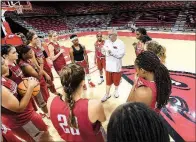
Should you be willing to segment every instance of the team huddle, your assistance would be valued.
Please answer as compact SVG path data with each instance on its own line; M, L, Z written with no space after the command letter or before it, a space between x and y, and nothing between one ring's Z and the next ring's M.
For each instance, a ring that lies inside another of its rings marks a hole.
M136 37L139 41L129 48L134 48L136 54L135 65L135 80L126 103L121 105L112 114L107 129L107 135L101 124L106 118L103 106L111 96L110 91L112 84L115 86L114 97L117 98L122 95L119 91L119 85L121 81L121 77L122 59L125 54L125 45L119 38L116 30L108 31L108 40L103 40L101 31L96 34L97 40L94 45L95 49L94 63L96 64L100 75L99 85L103 84L106 77L106 92L101 100L82 98L83 90L88 89L84 79L87 78L89 87L96 87L91 78L89 70L89 64L87 52L85 46L81 45L76 34L70 35L70 40L73 44L70 48L70 55L71 63L67 65L64 55L64 51L58 42L58 34L54 31L50 31L48 35L48 43L42 43L34 31L29 31L24 40L24 44L16 47L9 45L1 45L2 62L1 60L2 68L1 77L2 87L2 103L1 107L2 113L2 131L3 141L8 142L18 142L22 141L18 137L28 142L35 141L54 141L49 131L47 125L42 118L45 117L50 120L62 139L68 142L102 142L106 141L110 142L149 141L155 142L158 141L169 142L169 136L167 130L158 115L162 107L166 105L171 93L171 81L168 70L165 66L166 50L163 46L149 37L145 29L141 28L136 30ZM49 58L52 62L54 68L59 76L65 94L60 94L55 88L54 79L51 68L48 62ZM40 85L40 89L36 93L35 88ZM44 113L38 113L38 108ZM24 87L19 87L22 82ZM24 80L27 82L25 86ZM22 96L21 92L24 92Z

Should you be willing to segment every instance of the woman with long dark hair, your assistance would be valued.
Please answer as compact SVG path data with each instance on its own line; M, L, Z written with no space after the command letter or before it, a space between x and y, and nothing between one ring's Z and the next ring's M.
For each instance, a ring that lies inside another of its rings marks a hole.
M157 55L150 51L145 51L138 55L135 61L135 65L137 77L135 81L127 101L134 102L142 102L146 104L152 108L158 111L164 106L166 105L168 100L171 93L171 80L170 78L168 69L162 64L157 56Z
M110 142L168 142L170 141L168 132L162 118L160 118L158 114L152 110L148 108L145 104L141 103L125 103L127 104L120 105L113 113L110 118L107 129L107 141Z

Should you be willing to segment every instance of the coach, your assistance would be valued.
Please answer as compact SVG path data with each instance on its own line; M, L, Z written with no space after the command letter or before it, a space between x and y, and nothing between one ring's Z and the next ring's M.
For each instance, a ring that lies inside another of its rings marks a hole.
M104 44L102 52L106 55L106 93L104 97L103 97L101 101L104 102L111 97L110 92L111 85L114 84L115 86L115 92L113 93L114 97L118 98L119 97L118 88L121 79L121 75L122 59L125 54L125 47L124 42L117 38L117 31L113 29L114 30L109 31L109 40L106 40L105 44Z

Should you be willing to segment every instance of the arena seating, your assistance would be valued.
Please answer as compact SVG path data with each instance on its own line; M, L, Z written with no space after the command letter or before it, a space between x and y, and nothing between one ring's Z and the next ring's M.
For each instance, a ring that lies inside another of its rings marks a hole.
M196 2L170 1L149 1L147 2L143 1L135 2L137 1L113 2L101 2L97 1L81 2L77 2L77 3L69 1L70 2L47 2L49 3L41 2L31 2L33 10L23 10L24 14L18 16L21 17L30 25L35 28L41 31L46 33L52 29L62 34L67 30L82 28L90 28L121 27L125 27L130 23L135 23L136 27L156 28L158 29L161 27L171 29L175 24L178 17L180 22L179 13L182 12L183 14L183 9L185 8L189 9L189 13L183 15L189 15L190 22L186 22L184 28L194 28L195 24L195 20ZM7 12L4 16L10 17L17 16L12 12Z
M184 6L185 4L185 2L181 1L149 1L149 2L142 6L142 8L146 9L146 8L150 9L154 9L157 8L155 9L164 8L180 8Z
M110 24L111 27L124 26L127 24L128 24L129 21L132 21L135 15L132 15L128 13L121 13L118 15L116 15L112 17Z
M49 30L54 30L58 32L62 30L67 30L68 27L67 26L63 18L61 17L31 17L29 18L24 18L25 21L33 27L41 31L48 33Z
M30 14L40 14L44 15L49 14L54 14L52 15L57 14L58 14L54 7L53 7L46 5L44 7L43 3L42 5L33 4L32 2L32 9L34 10L24 10L23 12L25 15Z
M135 20L137 21L135 22L137 27L141 27L139 26L146 27L157 27L155 28L161 27L165 27L172 28L170 27L174 26L176 20L180 11L178 10L161 10L159 11L147 11L140 16L139 19ZM160 20L159 21L158 16L161 16L164 17Z
M92 13L107 12L111 10L112 2L85 2L86 3L82 2L76 2L78 3L69 2L65 3L67 4L62 3L62 4L58 6L66 13L73 14L81 14Z
M85 16L71 16L67 18L67 20L69 27L83 28L94 27L103 27L107 26L107 24L110 19L108 15L89 15Z

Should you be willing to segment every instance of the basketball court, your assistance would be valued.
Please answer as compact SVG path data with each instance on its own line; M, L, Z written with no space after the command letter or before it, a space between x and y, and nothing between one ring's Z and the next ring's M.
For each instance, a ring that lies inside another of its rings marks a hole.
M168 125L169 131L171 137L171 141L196 141L195 132L195 125L196 121L195 116L195 91L196 93L195 86L196 77L195 70L195 34L187 33L180 33L148 32L150 36L154 40L158 41L162 45L166 47L166 67L170 70L170 74L172 79L172 93L169 100L168 105L162 109L161 114L165 121L165 125ZM110 99L103 103L105 112L107 119L103 124L104 129L107 131L107 125L111 115L115 108L120 105L126 102L128 96L132 87L133 83L134 68L133 66L135 58L136 58L134 49L132 44L137 41L134 34L128 31L118 31L119 37L125 44L126 48L126 53L123 59L122 78L119 88L119 98L114 98L113 95ZM97 86L99 78L99 73L95 64L94 63L94 44L96 40L96 32L84 32L82 33L78 33L79 38L79 42L85 46L88 52L88 56L89 60L90 70L92 81L96 84L96 88L90 88L87 86L88 90L84 91L83 98L95 99L100 100L105 94L106 86L105 82ZM60 36L59 42L62 47L65 51L65 56L67 63L70 63L69 53L69 49L72 43L69 39L69 35ZM3 13L6 11L17 11L18 14L22 14L22 10L21 6L19 2L14 5L11 3L6 4L6 2L2 4L4 4L4 9ZM45 118L43 119L49 127L50 133L55 141L63 141L60 137L49 119ZM63 89L61 85L59 77L56 72L52 68L55 78L54 83L57 91L63 94ZM32 8L30 3L23 4L23 9L30 10ZM107 31L103 31L104 39L107 39ZM114 90L114 86L111 90L111 94Z
M161 114L166 121L166 125L171 126L171 130L170 134L174 139L175 141L183 139L187 141L192 141L196 140L195 135L195 78L196 80L195 73L195 35L191 34L187 34L157 33L149 33L150 36L161 44L166 47L166 65L170 71L171 78L174 80L173 85L171 99L168 104L172 104L171 107L167 106L169 113L169 115L166 111L162 111ZM116 107L124 103L125 103L131 89L134 69L132 66L136 57L132 43L136 41L135 35L127 31L119 31L119 38L125 43L126 47L126 54L123 59L123 74L122 81L119 87L120 98L111 97L108 101L104 102L104 107L107 118L106 122L103 123L103 127L107 130L107 126L110 116ZM105 93L106 87L105 82L100 85L97 85L99 78L99 73L96 66L94 64L94 45L96 38L95 32L87 32L83 33L79 33L79 42L84 45L88 51L88 55L90 64L90 69L92 80L96 84L96 88L88 88L86 92L85 90L83 96L85 98L101 100ZM60 36L60 44L65 50L65 57L68 63L70 62L68 52L72 42L68 39L68 35ZM49 120L44 119L49 126L50 133L51 133L55 141L59 141L61 139ZM55 78L54 83L58 91L62 93L63 91L60 82L59 78L55 71L53 71ZM107 32L103 30L104 38L105 40ZM111 94L114 90L114 86L111 90ZM183 88L184 86L185 84L187 88ZM172 96L178 96L176 98ZM170 141L173 141L172 137ZM187 94L189 96L187 99ZM180 97L181 99L177 98Z

